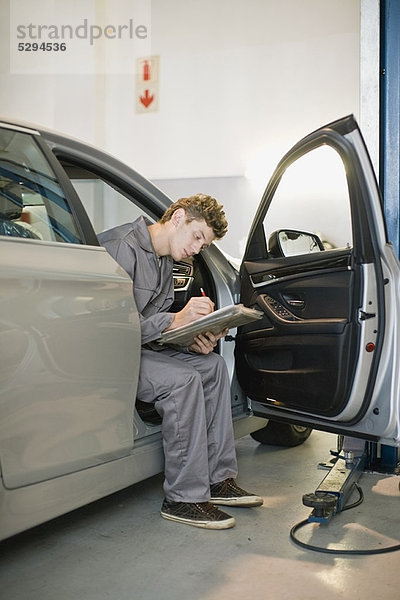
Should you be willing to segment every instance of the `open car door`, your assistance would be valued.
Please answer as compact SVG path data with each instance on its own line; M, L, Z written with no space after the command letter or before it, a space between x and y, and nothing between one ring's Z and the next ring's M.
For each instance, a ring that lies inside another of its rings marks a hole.
M241 303L264 311L262 320L239 329L236 341L236 366L239 382L251 400L256 415L328 431L360 437L394 446L400 445L399 370L399 263L392 247L387 241L380 195L366 147L354 117L349 116L316 131L299 142L280 162L265 192L252 226L241 269Z

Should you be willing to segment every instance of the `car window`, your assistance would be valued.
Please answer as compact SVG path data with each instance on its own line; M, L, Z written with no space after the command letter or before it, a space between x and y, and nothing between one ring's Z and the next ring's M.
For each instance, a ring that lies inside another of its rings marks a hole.
M276 232L282 232L280 239L293 237L293 232L309 232L322 241L323 247L319 248L317 244L312 243L312 251L346 248L352 247L352 232L349 194L346 174L343 162L337 151L328 146L323 146L309 152L298 159L286 169L277 187L263 223L266 239L270 241L276 237ZM300 242L297 245L299 249L298 254L309 253L311 247L306 236L302 236L306 242L302 251Z
M134 221L138 217L143 215L152 220L150 216L132 198L125 195L103 177L98 176L85 168L62 164L83 205L91 221L93 227L96 234L121 224Z
M83 243L67 200L61 187L51 167L36 141L35 136L28 133L4 128L0 128L0 235L70 243Z

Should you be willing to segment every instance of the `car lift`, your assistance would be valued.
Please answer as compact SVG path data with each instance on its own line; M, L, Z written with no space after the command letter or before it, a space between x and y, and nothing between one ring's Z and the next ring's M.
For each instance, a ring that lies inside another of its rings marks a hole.
M365 470L391 474L399 474L399 462L398 449L385 446L379 446L375 443L368 442L355 438L339 436L339 440L343 439L337 452L331 452L336 458L329 463L320 463L321 467L328 468L329 472L322 481L314 493L304 494L303 499L303 505L314 508L308 520L326 524L337 513L344 509L357 481Z
M332 550L311 546L299 541L295 536L296 530L308 523L327 524L334 515L347 509L358 505L362 500L362 490L357 486L357 481L365 470L390 474L400 474L399 449L381 445L356 438L338 436L338 452L331 451L334 458L328 463L320 463L320 467L330 469L314 493L303 494L303 505L314 508L308 518L292 528L290 535L291 539L297 544L308 549L326 552L333 554L371 554L382 553L400 549L400 545L374 550ZM347 502L355 487L360 491L360 500L349 507Z
M343 442L338 444L338 452L331 452L335 457L334 462L326 463L320 463L320 467L329 469L328 473L319 485L315 492L303 495L303 505L314 508L309 518L309 522L328 523L335 514L342 511L347 503L348 499L354 488L354 485L358 480L365 468L367 463L367 444L363 439L347 438L342 438Z

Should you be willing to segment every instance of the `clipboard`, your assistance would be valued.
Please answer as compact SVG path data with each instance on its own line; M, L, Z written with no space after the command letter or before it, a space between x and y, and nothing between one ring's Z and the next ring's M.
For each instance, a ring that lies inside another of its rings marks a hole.
M190 346L195 336L208 331L217 334L226 328L230 328L237 327L244 324L261 319L264 313L258 310L246 307L242 304L225 306L187 325L163 333L157 341L160 344L175 344L183 346Z

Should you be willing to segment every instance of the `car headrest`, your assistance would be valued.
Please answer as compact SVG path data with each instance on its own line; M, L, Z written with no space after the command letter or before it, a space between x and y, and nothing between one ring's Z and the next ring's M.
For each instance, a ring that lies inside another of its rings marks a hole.
M22 211L23 206L21 198L14 194L0 190L0 219L13 220L20 218Z

